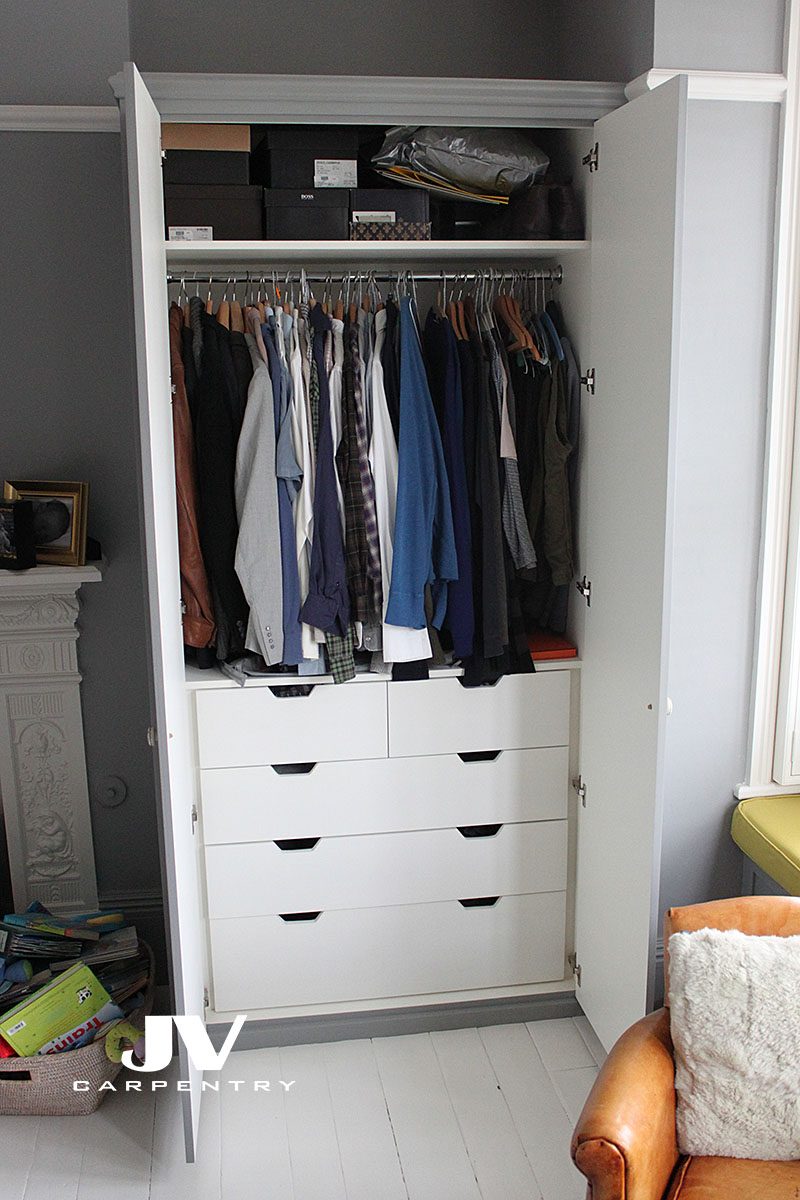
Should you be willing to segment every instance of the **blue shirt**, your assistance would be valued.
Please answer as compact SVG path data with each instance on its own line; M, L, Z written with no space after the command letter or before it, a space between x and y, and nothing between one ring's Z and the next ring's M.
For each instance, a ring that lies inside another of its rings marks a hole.
M418 629L425 627L424 595L426 584L431 585L434 608L433 625L440 628L447 606L447 582L459 578L449 489L440 434L428 386L415 318L409 298L403 297L400 306L400 342L401 346L397 497L391 583L385 620L389 624Z

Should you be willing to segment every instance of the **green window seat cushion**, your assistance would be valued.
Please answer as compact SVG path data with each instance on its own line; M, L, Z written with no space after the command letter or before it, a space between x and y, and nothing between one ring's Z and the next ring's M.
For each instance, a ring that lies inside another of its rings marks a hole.
M738 804L733 814L731 830L733 839L748 857L791 895L800 896L800 795L796 794L746 798Z

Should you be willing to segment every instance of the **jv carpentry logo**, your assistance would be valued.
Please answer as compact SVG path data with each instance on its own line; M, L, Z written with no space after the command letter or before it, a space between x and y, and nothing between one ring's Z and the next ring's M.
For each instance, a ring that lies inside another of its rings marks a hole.
M198 1072L221 1072L247 1019L245 1015L237 1015L219 1051L215 1049L199 1015L168 1015L145 1017L144 1058L136 1058L136 1048L122 1051L122 1063L134 1072L151 1075L166 1069L172 1058L173 1041L172 1037L173 1023L187 1051L191 1063ZM127 1079L118 1086L109 1080L98 1085L97 1091L153 1091L170 1087L169 1079ZM278 1091L289 1092L296 1081L253 1080L248 1082L253 1091L262 1092ZM79 1092L89 1091L93 1086L90 1081L75 1079L72 1090ZM220 1091L220 1081L201 1080L200 1087L204 1090ZM249 1085L247 1080L225 1080L225 1084L237 1091ZM177 1091L189 1091L192 1087L190 1080L173 1080Z

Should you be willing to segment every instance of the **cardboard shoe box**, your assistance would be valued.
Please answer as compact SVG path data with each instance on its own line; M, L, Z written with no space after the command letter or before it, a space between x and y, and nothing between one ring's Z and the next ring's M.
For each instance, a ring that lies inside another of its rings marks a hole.
M163 180L165 184L246 185L250 183L250 127L245 125L191 125L164 123L161 130Z
M423 189L352 189L350 193L350 240L428 240L431 236L429 193Z
M197 240L261 240L264 236L262 190L259 186L202 185L190 184L166 184L164 190L166 229L167 238L174 241Z
M357 182L358 132L355 126L294 126L270 126L251 154L251 180L274 189L293 189L314 190L322 188L353 187Z
M328 188L309 190L270 188L264 190L265 235L268 240L348 240L349 190Z

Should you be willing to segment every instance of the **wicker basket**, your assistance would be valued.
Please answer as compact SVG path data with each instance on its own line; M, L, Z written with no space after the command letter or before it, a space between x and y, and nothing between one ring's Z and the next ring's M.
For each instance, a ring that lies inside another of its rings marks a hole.
M79 1048L55 1054L0 1059L0 1115L84 1115L96 1110L107 1092L99 1090L101 1083L113 1081L122 1069L122 1064L111 1062L105 1054L105 1040L101 1040ZM126 1018L142 1029L144 1017L152 1011L154 991L154 962L151 948L141 941L140 948L147 952L150 962L149 980L143 1004ZM73 1091L74 1080L86 1080L90 1084L87 1091Z

